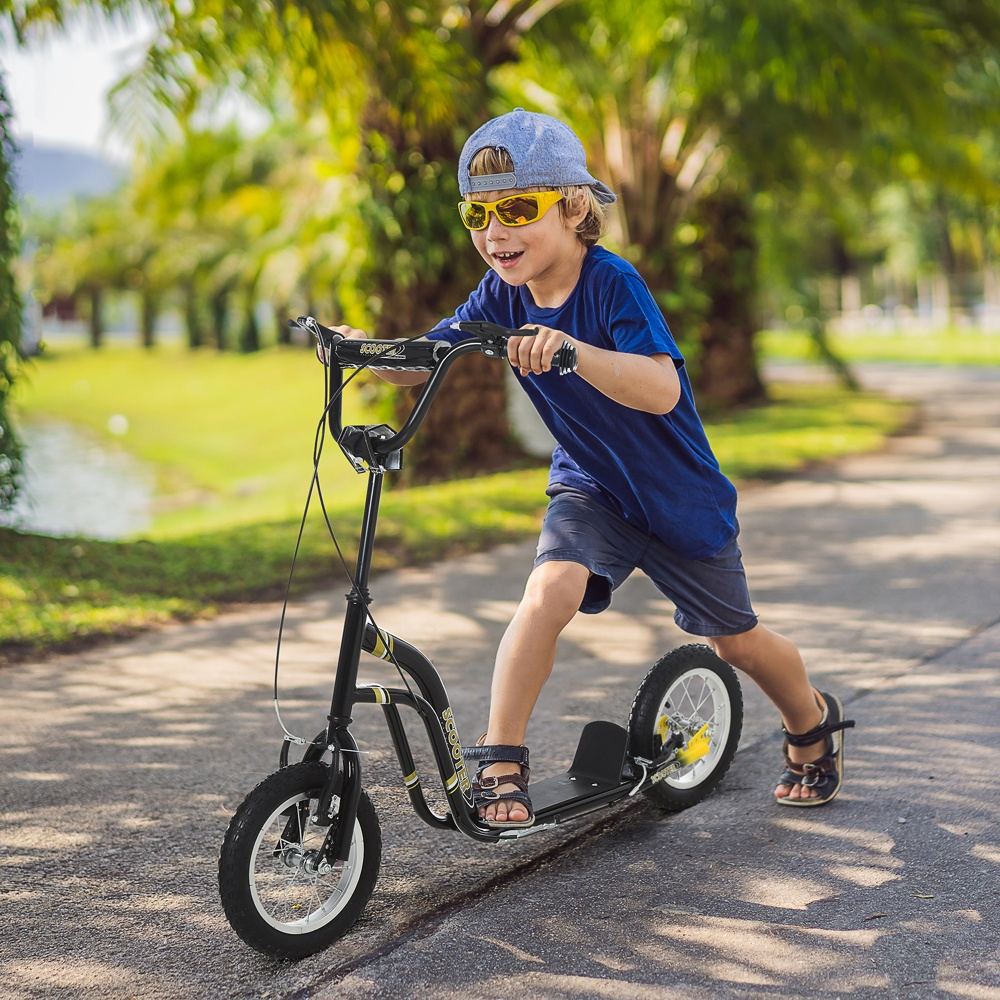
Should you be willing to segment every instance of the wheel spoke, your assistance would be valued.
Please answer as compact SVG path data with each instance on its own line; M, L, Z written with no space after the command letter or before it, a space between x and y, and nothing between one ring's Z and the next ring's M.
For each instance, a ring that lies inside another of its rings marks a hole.
M318 884L316 880L313 880L311 884L313 893L317 903L317 912L321 911L324 904L321 896L318 890Z
M704 687L705 694L695 709L693 715L697 717L702 707L706 701L713 698L712 692L707 683Z
M692 707L694 703L689 691L687 678L682 678L680 682L682 690L682 704L685 698ZM685 715L689 715L691 713L685 713Z

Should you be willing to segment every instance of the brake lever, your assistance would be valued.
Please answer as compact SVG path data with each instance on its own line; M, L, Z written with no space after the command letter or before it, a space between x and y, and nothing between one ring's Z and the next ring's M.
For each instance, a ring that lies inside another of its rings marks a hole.
M457 321L451 324L451 328L480 337L484 355L492 357L504 357L506 353L507 340L514 336L535 337L539 332L538 328L518 329L509 328L486 321ZM576 371L578 363L577 351L573 345L567 342L557 350L552 359L552 365L559 375L565 375Z
M451 324L451 328L477 336L480 340L483 347L483 353L491 357L502 357L506 351L506 341L513 336L535 336L539 333L537 328L525 330L517 330L487 321L458 321Z

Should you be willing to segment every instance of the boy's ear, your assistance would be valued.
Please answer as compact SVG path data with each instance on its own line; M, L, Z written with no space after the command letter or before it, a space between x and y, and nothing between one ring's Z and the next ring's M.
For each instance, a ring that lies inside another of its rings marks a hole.
M581 188L576 188L565 200L565 214L568 222L575 227L581 223L586 217L589 207L589 202L584 192Z

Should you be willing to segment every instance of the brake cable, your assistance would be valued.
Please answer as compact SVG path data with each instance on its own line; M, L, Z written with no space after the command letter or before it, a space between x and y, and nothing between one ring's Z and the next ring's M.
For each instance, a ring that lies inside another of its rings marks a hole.
M324 408L317 426L313 444L313 472L297 536L281 611L276 645L273 701L277 719L287 741L296 745L309 745L312 741L293 734L285 726L280 713L278 680L283 632L297 560L314 489L318 497L326 526L352 590L357 593L365 610L366 616L379 635L389 635L380 629L371 611L369 601L358 586L344 556L325 505L319 478L319 465L326 437L327 422L331 408L342 395L348 384L363 371L379 360L377 356L361 365L331 394L333 381L329 363L324 366ZM386 641L385 645L391 661L411 698L416 698L405 674L397 661L390 644ZM426 332L401 340L400 345L426 337Z

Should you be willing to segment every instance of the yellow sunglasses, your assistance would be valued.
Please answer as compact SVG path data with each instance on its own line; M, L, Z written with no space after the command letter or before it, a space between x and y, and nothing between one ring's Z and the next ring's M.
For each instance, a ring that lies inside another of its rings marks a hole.
M458 209L463 223L467 229L475 231L485 229L489 221L489 215L492 211L500 223L507 227L516 227L530 224L543 217L550 208L562 199L563 195L556 191L544 191L509 196L493 202L464 201L458 202Z

